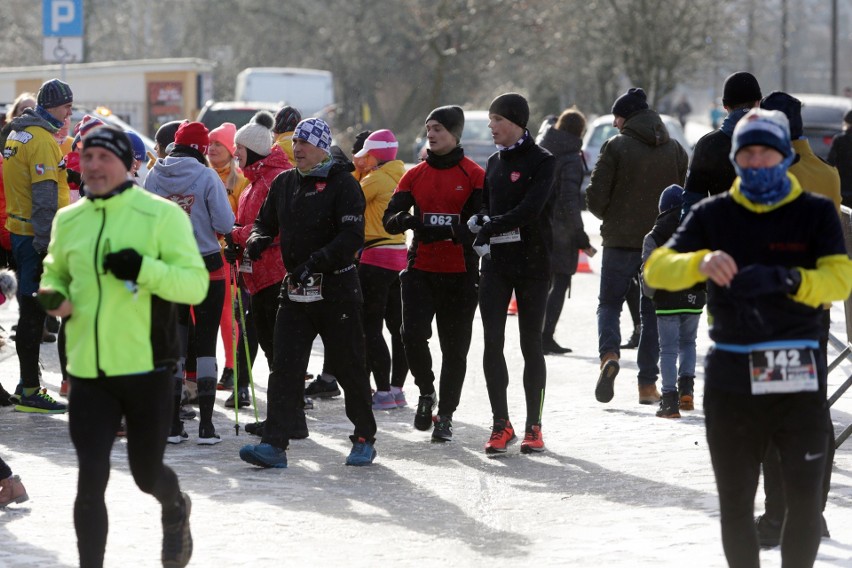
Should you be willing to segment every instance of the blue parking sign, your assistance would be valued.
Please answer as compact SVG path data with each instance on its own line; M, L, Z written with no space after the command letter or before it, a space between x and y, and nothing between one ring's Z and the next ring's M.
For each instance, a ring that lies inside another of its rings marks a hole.
M78 37L83 35L83 0L43 0L43 33L44 37L53 37L57 36L68 37Z

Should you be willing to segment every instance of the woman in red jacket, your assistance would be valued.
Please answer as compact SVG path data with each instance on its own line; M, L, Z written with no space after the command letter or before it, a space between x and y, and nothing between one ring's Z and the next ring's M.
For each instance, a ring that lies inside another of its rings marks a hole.
M273 119L268 113L257 113L250 123L238 130L235 137L236 149L235 155L249 184L240 195L235 226L226 240L234 244L226 247L225 254L228 261L237 265L243 287L250 295L250 306L246 310L246 334L252 344L249 348L252 362L256 354L258 342L263 350L272 369L273 335L280 285L286 273L276 240L275 245L267 248L258 260L252 261L242 253L254 221L269 191L272 182L278 174L293 167L279 146L273 146L273 136L271 130ZM236 362L238 379L236 399L240 407L251 405L248 390L248 369L246 365L245 354L241 344L238 349ZM236 398L233 394L226 402L226 406L233 407Z

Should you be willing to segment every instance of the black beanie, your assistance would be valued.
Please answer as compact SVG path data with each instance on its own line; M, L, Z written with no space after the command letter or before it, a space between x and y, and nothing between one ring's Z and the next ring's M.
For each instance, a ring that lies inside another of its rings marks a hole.
M844 116L843 121L847 124L848 124L852 125L852 110L849 110Z
M642 88L630 88L627 92L618 98L613 105L611 110L612 114L627 119L639 111L648 109L647 98L646 94Z
M164 151L169 144L173 143L178 129L184 121L172 121L164 124L158 129L155 135L155 139L160 148Z
M37 99L37 104L45 109L58 107L73 102L73 95L70 86L66 83L58 79L52 79L42 84L38 92Z
M755 101L759 101L762 97L760 87L756 78L750 73L742 71L731 74L726 79L724 85L722 102L724 106L730 108Z
M525 130L529 119L529 108L527 100L521 95L517 93L505 93L495 98L489 106L489 114L497 114L507 119Z
M436 108L428 115L425 122L432 120L439 122L443 126L460 141L463 133L465 119L463 109L459 106L449 105Z
M296 109L290 106L284 106L275 115L274 125L272 129L274 133L279 134L294 131L297 124L302 120L301 113Z
M353 156L357 153L362 150L366 139L373 132L370 130L365 130L358 133L355 138L352 148L352 152Z
M93 147L97 147L102 148L116 155L123 163L129 172L134 159L134 155L132 145L128 136L120 129L114 126L108 125L96 127L90 131L82 138L83 150Z
M801 113L802 104L800 100L782 91L774 91L760 102L760 107L767 110L775 110L783 112L786 116L789 122L791 140L797 140L803 136L803 123Z

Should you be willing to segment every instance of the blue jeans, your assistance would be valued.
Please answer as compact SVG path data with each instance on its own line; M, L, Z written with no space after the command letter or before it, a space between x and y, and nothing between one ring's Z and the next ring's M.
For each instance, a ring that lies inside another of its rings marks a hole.
M640 251L608 247L603 248L599 302L597 312L599 343L599 352L601 356L608 353L620 354L621 335L620 328L620 317L630 284L631 279L639 273L642 263ZM641 330L637 358L639 384L654 384L659 373L657 362L659 358L659 346L654 308L651 300L641 294L640 303Z
M675 315L661 315L657 316L660 352L660 366L663 393L677 391L677 378L682 377L694 377L696 362L696 338L701 314L677 314ZM680 364L678 368L678 358Z

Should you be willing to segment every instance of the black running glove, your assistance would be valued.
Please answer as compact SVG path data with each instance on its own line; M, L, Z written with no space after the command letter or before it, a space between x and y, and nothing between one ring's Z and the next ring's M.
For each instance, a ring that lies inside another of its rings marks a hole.
M131 281L135 282L138 278L143 258L138 252L131 248L127 248L117 252L106 255L104 261L104 269L113 273L118 279Z

